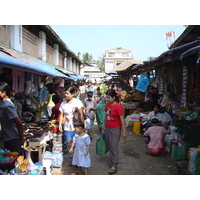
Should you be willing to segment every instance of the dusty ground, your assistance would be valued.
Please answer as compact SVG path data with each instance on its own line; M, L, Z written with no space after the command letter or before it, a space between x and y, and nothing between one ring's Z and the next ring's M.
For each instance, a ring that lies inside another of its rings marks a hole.
M177 161L172 160L170 154L168 154L165 156L153 156L145 154L145 152L147 149L147 145L144 141L141 134L132 134L132 127L127 128L127 134L128 136L126 140L121 139L119 146L119 159L118 170L116 175L178 175L177 165ZM96 153L96 141L99 137L96 123L92 130L93 138L90 148L91 160L92 165L89 169L89 175L108 175L109 165L109 152L104 156L98 156ZM64 162L62 168L54 168L54 175L70 175L77 172L77 168L73 166L69 167L68 165L69 161L69 158L64 158ZM67 153L63 156L67 157Z
M178 175L177 165L177 161L172 160L169 153L165 156L153 156L145 154L145 152L147 149L147 145L144 141L141 134L132 134L132 127L127 128L127 134L128 136L126 140L121 139L119 146L119 159L118 170L116 175ZM109 165L109 152L104 156L100 156L96 154L96 140L99 138L97 125L95 124L92 130L93 139L90 146L91 164L93 165L89 169L89 175L108 175ZM62 168L53 168L54 175L70 175L77 172L77 168L74 166L69 167L68 164L70 160L68 157L68 154L64 153L64 160Z

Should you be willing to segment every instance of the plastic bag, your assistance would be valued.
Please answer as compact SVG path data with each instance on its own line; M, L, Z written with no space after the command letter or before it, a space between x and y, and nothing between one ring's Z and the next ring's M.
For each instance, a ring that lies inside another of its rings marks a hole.
M163 126L166 126L170 124L171 120L171 118L169 114L165 112L165 113L162 114L161 123Z
M132 117L132 115L128 115L127 117L126 115L125 122L126 127L130 127L133 126Z
M172 145L171 158L174 160L181 160L188 159L188 155L187 157L188 152L188 148L187 146L185 147L179 147L178 144L172 143Z
M52 162L53 167L59 167L57 168L62 167L63 159L63 153L54 154L48 151L45 151L44 155L44 159L51 160Z
M108 151L108 145L106 140L105 135L103 132L100 137L96 142L96 154L101 156L105 155Z
M140 90L138 91L145 92L146 90L148 85L150 85L149 79L146 75L142 74L138 83L135 89Z

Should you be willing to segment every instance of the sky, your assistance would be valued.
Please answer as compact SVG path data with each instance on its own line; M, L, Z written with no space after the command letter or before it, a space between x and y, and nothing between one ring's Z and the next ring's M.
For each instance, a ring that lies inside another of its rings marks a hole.
M92 55L94 60L97 60L108 50L119 47L132 51L134 59L144 61L150 57L157 57L163 52L168 50L166 40L164 36L165 33L171 31L175 31L177 38L186 28L182 25L199 24L199 7L193 5L196 5L196 0L190 0L190 4L180 4L180 1L168 0L166 3L158 0L147 0L139 1L125 0L121 1L111 0L103 0L99 1L89 0L77 0L71 1L61 0L57 0L55 4L47 4L46 1L36 0L31 5L31 9L35 13L30 15L30 9L25 9L20 5L27 5L27 0L20 0L18 1L12 1L12 7L10 7L10 1L2 1L2 7L9 7L9 10L13 17L4 17L0 19L0 24L9 25L17 24L26 25L52 25L52 27L67 46L76 54L79 52L82 54L86 52ZM7 16L7 10L2 8L1 12L2 16Z
M168 43L165 37L165 33L172 31L176 32L176 39L186 28L182 25L50 25L57 34L68 47L72 51L76 54L79 52L82 54L86 52L93 56L93 60L99 60L99 57L102 57L106 50L114 49L120 47L127 50L131 50L135 60L139 60L143 61L148 60L149 57L158 57L162 53L168 50L167 44Z

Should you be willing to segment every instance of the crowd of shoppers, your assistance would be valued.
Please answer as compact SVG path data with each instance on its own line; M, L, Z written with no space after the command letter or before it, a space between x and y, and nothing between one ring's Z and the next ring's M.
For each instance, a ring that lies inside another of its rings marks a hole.
M119 94L115 85L111 85L106 88L108 88L107 92L100 92L100 85L93 84L89 80L86 84L74 85L70 85L63 90L63 94L53 87L53 83L48 85L48 94L47 111L49 120L55 120L59 125L57 130L63 133L63 142L66 146L69 154L70 159L69 166L73 165L77 165L79 168L78 174L82 174L82 168L84 168L84 174L88 174L88 169L91 165L90 158L89 146L92 140L92 134L91 129L93 128L95 119L96 119L99 129L99 136L104 132L109 147L110 155L110 165L109 174L114 174L117 170L117 166L119 157L118 150L118 144L122 134L123 139L127 138L124 120L124 111L122 107L119 103ZM0 98L2 101L0 112L0 117L2 129L2 134L4 142L6 148L20 153L21 147L24 143L22 123L17 113L16 107L9 97L12 93L12 99L14 99L13 91L11 94L10 86L6 83L2 82L0 85Z

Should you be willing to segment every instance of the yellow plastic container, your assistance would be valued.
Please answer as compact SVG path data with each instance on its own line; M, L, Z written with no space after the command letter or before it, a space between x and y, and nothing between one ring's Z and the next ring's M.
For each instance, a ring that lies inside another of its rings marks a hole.
M41 118L41 113L40 112L36 112L36 118L40 118L39 119Z
M140 134L141 130L141 122L139 121L134 121L133 124L133 133L138 134Z

